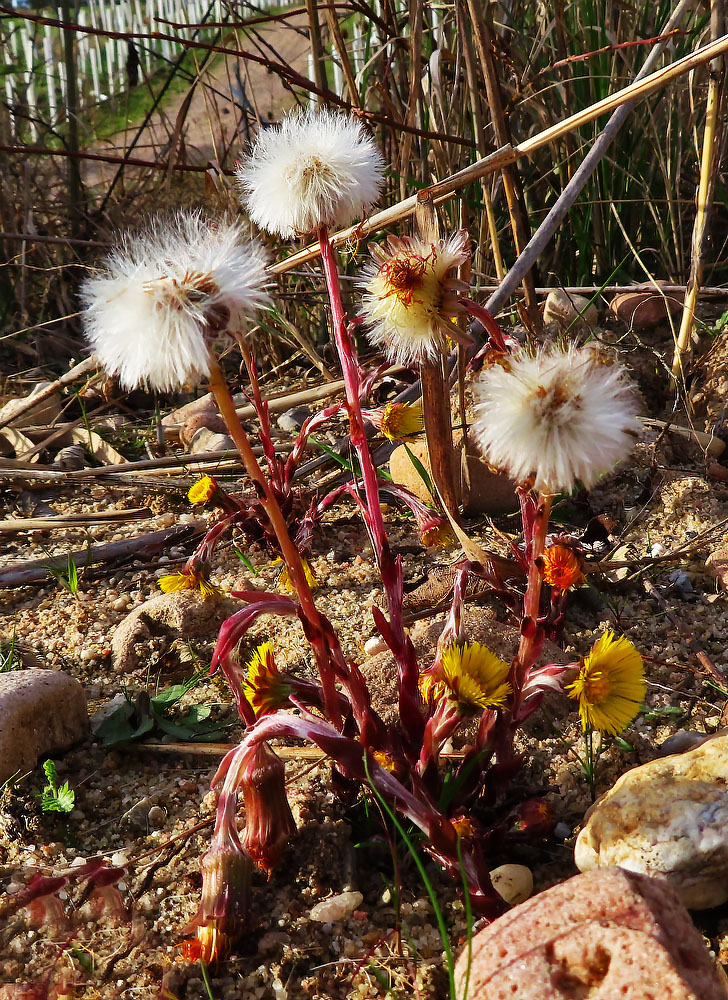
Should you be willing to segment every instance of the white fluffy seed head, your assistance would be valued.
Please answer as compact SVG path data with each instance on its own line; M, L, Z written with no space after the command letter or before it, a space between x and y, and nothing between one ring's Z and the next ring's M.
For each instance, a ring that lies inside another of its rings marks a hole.
M200 212L181 212L168 219L156 218L139 234L124 237L120 246L107 258L105 271L88 279L81 288L85 334L103 367L127 389L144 386L167 392L197 382L209 374L209 348L216 335L225 332L233 334L244 331L247 313L269 303L265 289L265 253L259 244L245 241L238 224L215 223L204 219Z
M448 239L429 244L414 237L391 237L382 245L371 244L369 248L374 261L362 271L362 314L370 342L380 348L391 362L407 366L437 359L446 347L447 338L453 331L451 320L461 311L457 297L467 291L467 286L453 276L453 271L469 257L467 232L460 230Z
M345 114L326 110L300 112L285 115L279 127L261 128L248 158L238 166L236 173L242 200L254 222L262 229L285 238L309 233L323 226L330 228L348 226L377 200L383 180L384 161L377 147L357 120Z
M630 451L639 430L636 395L623 367L590 347L564 349L541 349L534 357L524 352L483 372L475 386L479 402L474 430L475 437L488 462L505 471L517 482L524 483L533 479L535 488L545 493L568 492L578 480L587 488Z

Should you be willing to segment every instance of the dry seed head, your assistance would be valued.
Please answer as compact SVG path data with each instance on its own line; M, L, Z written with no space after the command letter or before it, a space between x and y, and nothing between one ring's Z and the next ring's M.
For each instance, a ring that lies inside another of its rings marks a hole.
M356 119L340 112L310 110L302 113L292 112L284 117L279 127L261 128L249 156L235 170L242 201L254 222L262 229L285 238L306 234L323 227L344 227L362 215L378 198L383 179L384 161L374 142Z
M220 332L239 333L245 329L247 313L269 303L263 288L265 277L265 256L260 245L244 241L240 225L210 222L198 212L180 212L168 219L156 218L139 234L124 237L119 248L108 257L105 271L87 279L81 290L85 334L105 370L118 378L123 388L149 387L168 392L189 384L196 384L210 372L209 349Z

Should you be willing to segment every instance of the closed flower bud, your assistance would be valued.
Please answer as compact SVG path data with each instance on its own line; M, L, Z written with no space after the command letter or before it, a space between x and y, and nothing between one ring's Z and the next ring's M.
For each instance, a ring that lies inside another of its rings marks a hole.
M283 763L267 743L259 743L244 770L242 778L246 825L243 834L244 845L256 864L269 874L283 853L289 838L295 832L296 827L287 798L285 786L285 771Z

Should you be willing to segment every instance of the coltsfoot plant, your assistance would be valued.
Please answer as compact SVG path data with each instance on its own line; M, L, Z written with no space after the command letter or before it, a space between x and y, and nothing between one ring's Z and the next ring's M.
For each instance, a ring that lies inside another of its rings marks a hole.
M476 800L491 806L520 765L513 736L551 688L561 691L567 681L593 712L612 712L611 671L592 676L589 663L539 666L545 637L558 630L566 592L582 578L578 548L566 539L546 545L552 497L580 483L587 487L628 452L638 427L635 400L622 366L588 346L520 348L470 296L453 269L467 264L471 247L464 231L431 242L395 236L376 248L362 278L362 317L372 343L392 359L409 364L442 363L450 341L466 345L472 338L456 324L463 315L477 316L486 331L475 436L487 461L517 481L525 545L513 550L527 581L524 594L513 588L493 563L462 559L457 565L450 611L432 661L420 663L404 625L402 563L390 548L379 496L388 487L379 476L369 448L363 407L373 375L363 371L343 304L329 228L348 225L378 199L384 162L361 124L341 113L309 112L287 116L279 128L264 128L237 174L246 209L257 225L280 237L316 234L330 301L331 331L343 374L351 446L359 467L335 496L312 501L306 532L333 499L347 495L362 514L382 581L386 609L372 608L373 619L396 663L399 717L389 725L378 714L360 667L344 655L334 628L315 603L301 537L291 538L286 507L287 471L268 455L262 468L238 417L219 363L219 349L237 340L247 365L253 398L259 396L247 326L251 313L267 304L263 250L242 240L239 226L187 214L170 225L157 221L146 236L125 239L103 275L91 279L84 288L88 336L102 363L127 386L148 385L164 390L207 379L242 457L267 535L285 564L291 594L234 591L244 606L222 625L211 666L226 677L246 730L240 743L224 757L213 783L221 789L215 833L203 861L202 901L188 953L207 961L225 957L247 925L252 866L270 870L295 827L286 802L282 767L267 741L283 738L307 739L330 756L339 775L373 793L424 834L424 847L467 892L474 914L494 919L506 906L490 882L487 846L495 831L483 827L472 808ZM504 660L480 644L467 642L463 625L465 591L472 573L484 579L521 617L520 643ZM318 678L305 680L278 669L272 644L263 644L246 665L238 661L238 645L253 622L266 615L298 619L309 643ZM454 773L446 773L441 750L467 719L477 719L475 739ZM183 572L193 581L206 579L211 542L208 537ZM238 501L211 487L224 516L213 532L245 515ZM240 790L245 802L245 827L240 831L236 810ZM429 530L427 512L417 511L422 531ZM259 401L258 413L265 428L266 410ZM544 580L552 599L541 602ZM303 453L305 433L293 452Z

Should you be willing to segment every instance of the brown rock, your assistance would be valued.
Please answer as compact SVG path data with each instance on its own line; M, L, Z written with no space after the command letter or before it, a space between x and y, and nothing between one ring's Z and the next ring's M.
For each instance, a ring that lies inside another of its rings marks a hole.
M512 512L518 509L518 502L513 484L507 476L491 470L469 437L464 445L462 437L456 432L452 458L453 475L457 494L466 514L472 516L483 514L497 515ZM389 459L389 470L395 483L405 487L426 504L434 502L419 473L413 464L407 450L411 451L431 477L431 467L426 442L423 438L396 448ZM461 470L465 466L465 475Z
M33 768L40 757L66 750L84 736L88 723L85 694L80 683L61 671L42 669L8 671L0 675L0 783L18 771L25 772Z
M201 429L205 428L212 432L219 434L227 434L227 427L222 417L216 409L206 409L189 417L182 426L179 433L181 442L186 446L190 445L197 432Z
M705 564L711 573L720 583L724 590L728 590L728 549L721 549L715 551L709 555Z
M467 997L473 1000L605 1000L727 1000L728 991L688 913L666 884L615 868L607 868L574 877L522 903L476 935L472 943L472 959ZM463 994L468 962L467 949L459 956L455 971L458 997Z
M650 328L666 321L669 314L674 314L682 309L683 299L678 293L659 293L652 284L647 286L636 286L635 291L619 293L610 301L609 311L629 326L638 329Z
M112 660L115 670L120 673L125 673L138 667L151 639L156 636L166 636L171 642L177 639L213 639L223 621L240 608L240 603L232 599L213 595L203 597L196 592L187 590L158 595L132 611L116 628L112 641Z

